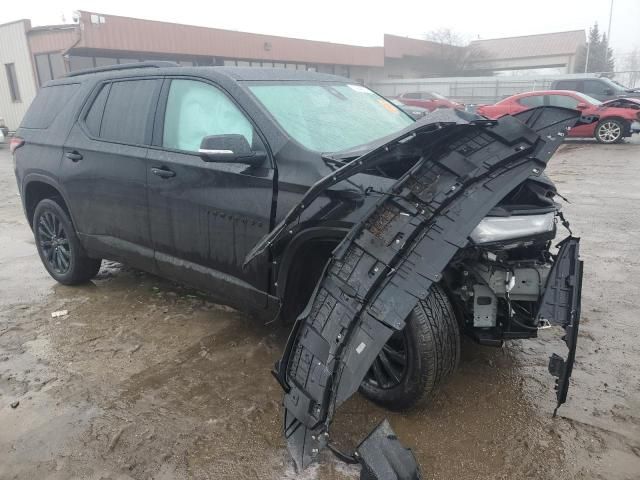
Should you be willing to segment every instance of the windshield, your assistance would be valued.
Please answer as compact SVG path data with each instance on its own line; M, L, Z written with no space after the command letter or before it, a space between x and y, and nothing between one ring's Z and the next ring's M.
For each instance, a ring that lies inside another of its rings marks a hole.
M347 84L275 84L270 82L269 84L258 84L249 86L250 90L291 137L308 149L320 152L333 152L347 149L364 144L399 131L414 122L412 118L390 102L361 85Z

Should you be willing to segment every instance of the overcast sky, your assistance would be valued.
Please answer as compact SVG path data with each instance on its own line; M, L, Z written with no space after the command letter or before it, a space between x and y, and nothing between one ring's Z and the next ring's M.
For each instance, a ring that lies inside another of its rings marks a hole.
M20 0L11 2L0 10L0 24L20 18L30 18L35 25L62 23L63 18L70 23L73 10L80 9L94 12L253 32L346 43L377 46L382 45L384 33L418 37L431 30L450 28L466 39L503 37L577 29L586 29L597 21L605 32L609 19L610 0L438 0L393 0L385 2L336 0L273 0L269 1L225 0L204 1L186 0L176 1L88 0ZM611 38L620 69L626 55L635 47L640 48L640 0L614 0Z

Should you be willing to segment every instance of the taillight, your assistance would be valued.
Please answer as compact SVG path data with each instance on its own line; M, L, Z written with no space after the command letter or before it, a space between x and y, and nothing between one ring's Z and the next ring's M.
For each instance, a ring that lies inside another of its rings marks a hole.
M24 145L25 141L21 138L15 136L11 138L9 146L10 152L12 154L14 154L16 150L20 147Z

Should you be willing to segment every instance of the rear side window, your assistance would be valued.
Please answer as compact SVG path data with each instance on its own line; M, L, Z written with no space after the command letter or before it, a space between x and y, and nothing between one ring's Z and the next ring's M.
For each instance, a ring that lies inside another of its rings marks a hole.
M543 106L544 104L544 97L541 95L532 95L534 96L530 96L519 98L518 103L524 106L531 107L536 107Z
M561 90L568 90L579 91L578 85L579 81L569 80L561 80L563 81L558 81L556 85L556 89Z
M150 142L150 127L155 110L157 95L161 81L156 79L113 82L110 87L101 121L99 137L105 140L128 144L145 144Z
M71 100L78 90L80 84L65 84L41 88L22 121L21 127L35 129L45 129L49 127L59 113Z

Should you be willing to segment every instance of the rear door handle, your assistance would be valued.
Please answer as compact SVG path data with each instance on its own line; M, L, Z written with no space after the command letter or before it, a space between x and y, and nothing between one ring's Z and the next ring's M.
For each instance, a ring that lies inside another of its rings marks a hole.
M67 152L65 156L74 162L77 162L83 159L83 155L78 152L74 150L74 151Z
M162 178L170 178L175 176L176 174L175 172L167 168L163 167L162 168L152 167L151 170L152 173Z

